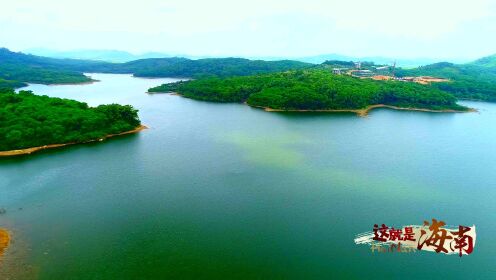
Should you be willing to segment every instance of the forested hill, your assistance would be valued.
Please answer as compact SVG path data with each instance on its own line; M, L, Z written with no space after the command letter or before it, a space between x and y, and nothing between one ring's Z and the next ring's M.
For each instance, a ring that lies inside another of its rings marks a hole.
M22 82L8 80L2 79L0 77L0 91L8 89L18 88L28 85Z
M214 58L193 60L182 58L163 58L161 59L147 59L135 61L123 64L122 67L127 68L133 72L135 76L144 77L191 77L196 78L210 76L220 77L253 75L258 74L301 69L313 66L313 64L287 60L274 61L251 60L239 58Z
M0 87L8 83L18 86L24 83L58 84L69 83L79 83L91 81L89 77L83 75L82 71L78 70L84 66L93 67L97 65L97 62L73 60L67 59L57 59L40 57L21 53L12 52L4 48L0 48L0 79L11 82L0 81Z
M9 50L5 48L0 48L0 62L3 64L15 64L55 69L64 70L77 70L85 67L89 68L96 67L104 65L111 64L106 62L88 60L70 59L62 59L45 57L27 54L20 52L14 52Z
M137 110L128 105L124 106L115 104L103 105L93 108L84 103L72 100L35 95L28 91L21 91L17 94L12 90L0 90L0 151L28 148L52 144L76 143L99 139L111 134L117 134L135 129L141 124L137 114Z
M139 77L187 77L197 78L209 76L214 77L240 76L307 68L314 64L286 60L274 61L251 60L238 58L217 58L193 60L182 58L156 58L144 59L123 63L112 63L97 61L49 58L12 52L4 48L0 50L0 79L11 81L18 85L22 83L38 83L47 84L87 82L91 79L83 75L84 72L117 73L133 74ZM0 82L0 86L5 83Z
M246 102L250 105L275 109L290 110L362 109L370 105L383 104L402 107L438 110L467 110L467 108L456 104L456 98L452 95L428 86L410 83L391 81L376 81L369 79L359 79L344 75L334 75L324 70L301 70L243 77L234 77L222 79L216 78L202 79L163 85L149 90L151 92L177 92L186 97L200 100L222 102Z
M432 83L433 87L449 92L462 99L472 99L490 101L496 102L496 63L492 65L492 59L489 57L466 64L456 64L445 62L428 65L412 69L398 69L395 73L399 76L433 76L451 79L449 83Z
M109 73L128 73L138 77L183 77L192 78L242 76L308 68L314 66L313 64L287 60L274 61L251 60L239 58L213 58L193 60L185 58L175 57L170 58L154 58L137 60L120 64L101 64L85 71Z
M322 66L290 60L273 61L251 60L239 58L214 58L193 60L185 58L156 58L144 59L123 63L113 63L85 60L48 58L12 52L6 49L0 49L0 88L19 87L27 83L57 84L62 83L79 83L91 81L89 77L82 75L86 72L115 73L122 73L133 74L138 77L170 77L193 78L246 76L315 68L322 68ZM457 98L496 101L496 59L493 55L467 64L438 63L411 69L403 69L399 68L395 71L397 76L433 76L447 78L452 81L445 83L432 83L432 87L454 94ZM329 67L343 65L353 68L353 62L331 61L321 64ZM368 66L364 62L362 66Z
M496 54L490 56L484 57L473 62L469 64L471 64L479 66L488 67L496 67Z

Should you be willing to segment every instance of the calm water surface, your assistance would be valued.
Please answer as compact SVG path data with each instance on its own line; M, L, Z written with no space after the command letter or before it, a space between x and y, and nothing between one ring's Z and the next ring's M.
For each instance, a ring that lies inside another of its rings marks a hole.
M384 109L374 110L366 119L350 114L309 114L269 113L238 104L219 104L196 101L168 94L147 95L147 88L175 79L140 79L125 75L92 74L102 82L86 85L50 86L32 85L27 88L39 94L77 99L93 105L108 103L132 104L139 109L141 119L150 129L138 134L94 144L80 145L19 158L0 160L0 206L8 210L0 218L0 225L13 231L13 243L0 266L0 278L77 279L220 279L256 278L261 279L387 278L391 277L496 279L496 202L496 104L468 102L464 104L480 109L480 113L448 114L401 112ZM353 244L355 234L371 230L374 223L385 223L392 226L419 224L430 218L442 219L449 224L477 225L477 244L473 254L462 258L423 252L411 254L372 254L367 246Z

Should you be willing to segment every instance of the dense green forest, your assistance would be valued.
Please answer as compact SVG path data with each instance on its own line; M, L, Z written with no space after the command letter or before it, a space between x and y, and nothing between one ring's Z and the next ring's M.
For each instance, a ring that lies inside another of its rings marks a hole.
M491 58L487 58L468 64L454 64L445 62L433 64L412 69L398 69L396 73L399 76L431 76L447 78L452 81L445 83L433 83L432 86L439 89L453 94L460 99L472 99L490 101L496 101L496 67L491 65Z
M133 74L137 77L184 77L191 78L214 77L244 76L264 73L268 73L312 67L312 64L288 60L274 61L251 60L239 58L214 58L193 60L185 58L174 57L172 58L158 58L142 59L125 63L117 64L104 63L92 66L90 65L79 69L88 72L117 73L124 73Z
M112 73L122 73L133 74L139 77L182 77L195 78L248 76L292 70L315 69L334 67L354 67L354 62L334 61L328 61L318 65L289 60L273 61L252 60L237 58L217 58L193 60L184 58L158 58L144 59L123 63L112 63L96 61L69 59L59 59L42 57L13 52L6 49L0 49L0 88L20 87L28 83L54 84L61 83L78 83L87 82L92 80L82 73L89 72ZM432 76L448 78L452 81L446 83L434 83L430 86L440 90L451 93L461 99L473 99L491 101L496 101L496 56L491 56L466 64L438 63L411 69L403 69L399 68L395 71L397 76ZM362 68L367 69L374 69L375 64L371 62L362 62Z
M8 89L17 88L22 87L27 85L27 84L20 82L16 81L6 80L0 78L0 91L2 91Z
M125 64L124 66L128 65L132 63L137 67L133 72L135 76L142 77L190 77L194 78L207 77L214 77L243 76L291 70L301 69L313 66L307 63L286 60L278 61L273 61L251 60L239 58L217 58L193 60L176 58L172 63L169 59L151 59L132 62ZM146 64L160 62L158 61L166 61L170 62L160 65L150 67Z
M431 87L418 84L392 81L386 82L355 78L343 75L335 75L323 70L300 70L242 77L220 78L208 78L163 85L149 90L151 92L177 92L186 97L200 100L222 102L246 102L252 106L266 107L275 109L292 110L306 109L311 110L334 109L359 109L376 104L384 104L398 106L440 110L445 109L464 110L468 109L456 104L456 98L452 95Z
M87 63L75 60L63 60L39 57L20 53L10 52L9 50L0 48L0 79L10 81L16 87L22 86L25 83L57 84L70 83L79 83L91 81L89 77L86 76L81 72L74 69L82 66L77 65Z
M87 141L101 138L109 134L115 134L135 129L141 124L136 111L133 107L128 105L124 106L116 104L106 105L101 105L97 107L90 107L85 103L67 99L54 98L46 96L38 96L29 91L21 91L17 94L12 90L0 90L0 151L19 149L44 145Z
M195 78L206 77L217 77L240 76L307 68L313 64L287 60L275 61L252 60L237 58L217 58L193 60L182 58L156 58L144 59L123 63L112 63L96 61L69 59L59 59L42 57L13 52L0 47L0 79L26 83L56 84L61 83L78 83L87 82L92 80L82 73L104 73L133 74L138 77L191 77Z

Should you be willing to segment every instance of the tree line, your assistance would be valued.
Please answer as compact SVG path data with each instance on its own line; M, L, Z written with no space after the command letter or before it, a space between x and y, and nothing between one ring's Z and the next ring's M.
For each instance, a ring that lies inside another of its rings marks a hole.
M73 100L34 95L31 91L21 91L17 94L12 90L2 89L0 93L0 151L19 149L54 144L81 142L98 139L110 134L115 134L136 129L140 124L137 112L132 106L113 104L90 107L85 103Z
M360 109L371 105L380 104L438 110L448 109L459 110L468 109L457 104L456 99L453 95L429 86L397 81L376 81L369 79L361 79L343 75L334 75L325 70L311 69L313 70L299 70L241 77L219 78L206 78L163 85L149 90L151 92L177 92L186 97L200 100L220 102L247 102L248 105L286 110L314 110L337 109Z

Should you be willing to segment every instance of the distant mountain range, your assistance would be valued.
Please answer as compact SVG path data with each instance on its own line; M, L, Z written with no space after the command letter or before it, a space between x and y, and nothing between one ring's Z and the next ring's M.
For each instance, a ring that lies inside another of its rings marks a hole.
M47 57L58 58L67 58L74 59L93 60L118 63L122 63L141 59L156 58L182 57L190 59L214 58L209 56L195 56L180 54L169 54L157 52L149 52L141 54L134 54L129 52L117 50L80 50L62 51L40 48L34 48L23 51L24 53ZM337 54L323 54L323 55L296 57L265 57L261 56L245 57L249 59L277 61L275 60L287 60L287 59L316 64L320 64L328 60L353 61L362 61L373 62L380 65L390 65L394 63L399 67L411 68L435 63L445 61L441 59L423 58L417 58L407 59L377 56L363 57L356 57ZM468 60L449 60L454 63L464 63L469 62Z
M349 61L353 61L372 62L379 65L391 65L396 62L396 65L399 67L411 68L431 64L438 62L445 61L441 59L421 58L403 59L399 58L385 57L380 56L364 57L356 57L348 56L337 54L327 54L323 55L311 56L307 57L293 58L295 60L311 63L319 64L329 60ZM469 61L465 61L459 60L455 61L451 60L452 62L459 63L464 63Z
M133 54L129 52L116 50L82 50L60 51L48 49L40 48L33 48L22 51L23 53L46 57L57 58L66 58L73 59L92 60L110 62L118 63L122 63L131 61L135 60L151 58L162 58L171 57L171 55L155 52L150 52L142 54Z
M490 56L484 57L473 62L472 64L475 65L485 67L496 67L496 54Z

